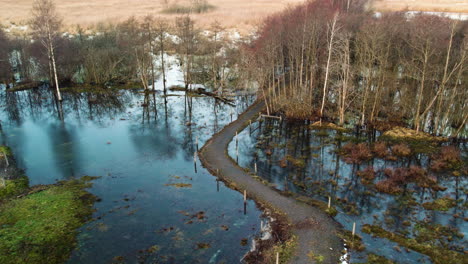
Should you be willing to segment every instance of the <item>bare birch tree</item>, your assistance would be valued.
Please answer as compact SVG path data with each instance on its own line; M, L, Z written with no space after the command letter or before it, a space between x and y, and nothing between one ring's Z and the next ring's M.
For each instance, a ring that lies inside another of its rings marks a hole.
M32 15L32 19L30 22L31 29L33 30L34 38L39 41L44 47L47 53L49 64L49 71L52 78L50 82L54 82L58 101L62 101L59 85L55 55L56 39L58 37L61 24L61 19L56 10L55 3L51 0L36 0L33 2Z

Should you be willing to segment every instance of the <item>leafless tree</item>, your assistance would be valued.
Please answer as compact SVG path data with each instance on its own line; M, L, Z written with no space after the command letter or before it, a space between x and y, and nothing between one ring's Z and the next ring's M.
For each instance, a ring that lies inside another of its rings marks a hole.
M56 90L57 100L62 101L59 85L55 55L56 41L60 33L61 19L56 10L55 3L51 0L36 0L33 2L32 13L32 17L30 24L33 31L34 38L39 41L44 47L47 53L49 64L50 77L51 83L53 80Z

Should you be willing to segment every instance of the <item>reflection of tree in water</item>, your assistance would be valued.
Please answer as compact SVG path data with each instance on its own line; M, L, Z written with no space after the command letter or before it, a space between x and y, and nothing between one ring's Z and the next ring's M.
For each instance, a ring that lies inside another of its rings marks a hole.
M131 102L131 96L129 92L100 92L98 93L89 93L83 94L85 103L80 105L84 106L82 108L81 115L86 117L90 120L98 122L102 122L104 119L113 118L118 115L124 113L127 108L127 104Z
M19 96L15 93L6 92L5 97L5 105L4 109L7 114L7 118L12 122L17 123L15 124L19 126L22 122L21 114L21 110L19 109L22 109L20 99L19 101Z
M56 166L60 171L62 175L62 178L67 178L76 176L75 173L79 168L79 153L76 153L76 149L75 142L77 139L74 127L70 127L62 122L54 122L49 124L49 126L47 129L47 133L50 139L51 144L51 148L52 158L55 162Z
M376 172L375 183L387 178L382 171L386 168L409 168L413 166L429 167L430 154L419 154L400 157L396 160L373 158L368 161L350 164L345 162L338 152L344 145L350 142L364 142L371 144L375 142L378 134L374 131L368 133L361 131L359 136L354 133L343 133L332 130L311 130L306 122L297 123L293 122L285 122L280 126L277 120L265 119L259 123L259 129L252 134L258 146L253 151L247 166L253 169L253 164L257 158L258 174L271 182L278 184L278 188L309 196L326 202L329 195L333 198L333 204L338 206L339 211L346 213L343 219L351 218L362 223L378 224L393 232L405 230L410 233L414 231L414 227L407 224L429 220L433 223L449 224L459 230L464 221L450 216L455 213L464 211L458 209L464 203L460 201L450 214L444 214L434 211L421 209L421 204L450 194L456 201L460 197L457 195L460 185L461 177L439 176L439 184L452 190L441 193L426 187L420 187L414 183L404 183L399 186L402 190L399 194L391 195L377 192L374 184L366 185L357 173L371 165ZM461 243L454 239L453 244Z
M61 120L60 111L60 107L62 107L64 121L67 122L67 116L74 116L79 122L83 118L94 121L99 123L106 119L114 117L125 112L126 108L131 101L132 97L130 92L115 91L91 93L63 93L64 100L61 106L54 98L51 90L47 86L43 86L37 89L17 92L6 92L2 93L1 100L5 105L4 109L7 114L7 119L19 125L23 119L28 118L35 122L41 119L54 116Z
M180 145L179 141L171 133L171 125L167 122L171 122L165 115L164 120L158 120L157 117L158 107L164 107L167 109L167 105L162 106L157 104L156 97L153 93L153 95L146 94L142 104L138 105L139 110L136 114L137 120L141 120L141 122L135 122L130 125L129 130L130 137L135 147L139 152L146 153L154 153L158 158L165 159L170 159L175 157Z

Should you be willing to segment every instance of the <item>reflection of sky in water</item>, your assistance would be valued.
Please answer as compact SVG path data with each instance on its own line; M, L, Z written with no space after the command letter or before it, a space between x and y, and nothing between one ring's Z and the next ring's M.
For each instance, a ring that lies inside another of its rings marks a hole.
M465 213L462 203L445 213L425 210L421 206L411 207L401 206L394 196L378 193L362 184L355 172L358 168L346 163L335 154L336 146L333 140L335 131L327 130L328 136L319 136L322 132L304 129L306 126L302 123L285 124L280 128L277 122L267 119L264 123L254 122L251 127L244 129L238 136L239 156L236 157L235 138L229 145L229 154L233 159L237 159L240 165L254 171L254 165L256 160L258 169L258 175L267 180L280 190L287 190L310 196L326 202L329 195L350 201L353 207L339 206L339 214L334 218L348 230L352 230L353 221L357 224L356 232L363 237L368 252L374 253L402 263L412 263L417 262L430 263L429 259L425 256L416 252L403 250L399 252L394 249L397 244L385 239L374 238L360 231L363 224L372 224L383 225L387 230L398 231L408 228L403 225L404 220L419 221L430 219L434 223L456 227L466 237L468 233L468 223L463 220ZM464 198L463 192L456 192L454 176L449 178L439 177L439 184L448 188L445 192L439 193L437 197L448 195L454 198ZM308 157L303 169L290 165L286 168L282 168L279 161L287 155L303 158ZM393 162L376 159L370 162L376 170L391 167L399 167L406 166L409 161L399 162ZM433 200L427 189L423 195L419 191L413 195L417 202L427 202ZM427 156L421 155L412 159L411 164L427 164ZM366 254L351 252L352 261L362 262L362 257ZM455 240L463 248L467 248L467 239ZM266 154L266 145L275 146L271 149L272 155ZM465 177L458 185L467 187L467 182ZM362 164L358 170L364 169L369 164ZM453 218L454 213L460 214L460 218ZM377 177L376 182L381 179Z
M218 193L216 180L197 162L198 173L194 172L193 156L196 138L199 137L199 148L215 132L230 121L230 107L223 104L215 104L212 98L193 98L191 125L187 125L190 119L184 105L184 97L179 93L169 92L178 96L168 96L167 119L163 97L150 95L147 109L140 106L145 101L144 94L123 91L119 97L107 95L65 94L63 106L64 122L59 121L56 107L49 99L51 94L45 90L34 92L20 92L16 94L8 94L2 91L2 111L1 116L3 131L1 141L11 146L20 166L26 170L32 184L46 184L74 176L94 175L103 177L94 182L91 192L103 200L95 204L96 211L93 216L95 220L84 226L79 236L78 249L73 253L70 263L109 263L116 256L122 256L130 263L141 261L151 264L156 258L159 262L192 263L217 263L224 260L228 263L236 263L248 250L248 246L240 246L241 238L249 238L258 233L261 214L252 201L248 203L247 215L243 214L243 195L226 188L221 182ZM249 104L252 98L245 102L238 98L238 109L233 111L233 118ZM191 188L179 188L165 185L177 183L193 184ZM197 243L208 243L211 247L207 249L197 249ZM201 220L194 216L199 212L204 212L205 217ZM153 246L160 250L143 251ZM229 229L224 231L223 224Z

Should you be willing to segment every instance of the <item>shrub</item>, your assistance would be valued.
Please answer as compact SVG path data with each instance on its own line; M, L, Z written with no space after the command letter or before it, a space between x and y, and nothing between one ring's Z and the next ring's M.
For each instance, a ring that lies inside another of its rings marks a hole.
M341 152L344 157L344 161L347 163L353 163L360 164L364 161L370 160L372 157L371 151L366 143L352 144L354 143L347 143L347 144L343 146Z
M402 190L397 184L389 179L385 179L387 180L383 180L376 183L376 189L380 192L391 194L396 194L401 192Z
M358 171L357 174L360 178L361 176L361 181L365 184L370 184L375 178L375 173L376 175L374 168L371 166L370 166L365 169L361 171Z
M394 155L401 157L409 156L411 154L411 150L408 145L404 144L405 143L401 143L396 145L395 145L391 148Z
M385 158L389 153L388 148L385 142L378 141L380 142L376 142L373 146L373 152L377 157L381 158Z
M440 148L440 152L432 156L433 159L431 163L430 168L435 171L440 171L448 169L459 169L462 163L460 152L460 150L453 146L444 146Z

